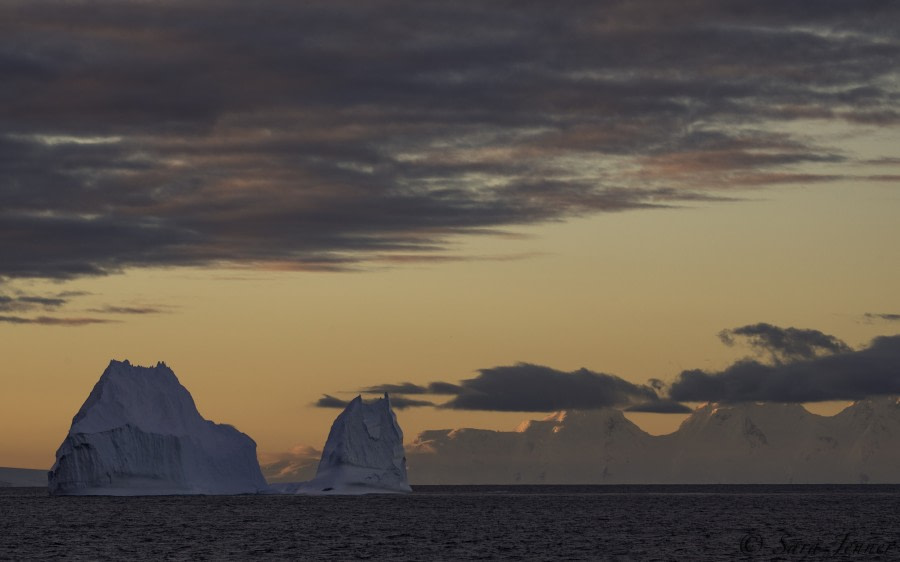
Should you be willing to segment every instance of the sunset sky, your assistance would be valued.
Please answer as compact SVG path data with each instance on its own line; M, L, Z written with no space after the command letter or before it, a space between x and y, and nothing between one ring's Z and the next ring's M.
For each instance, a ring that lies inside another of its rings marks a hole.
M397 412L408 441L422 430L463 426L505 429L559 407L614 407L679 412L706 400L815 401L809 409L827 413L864 394L900 394L900 48L898 3L747 1L524 2L135 0L67 2L5 0L0 9L0 466L47 468L72 419L110 359L171 366L206 418L234 425L257 441L260 452L281 453L299 444L321 447L341 400L391 384L411 383L396 397L421 403ZM628 413L629 417L651 433L674 431L686 413Z

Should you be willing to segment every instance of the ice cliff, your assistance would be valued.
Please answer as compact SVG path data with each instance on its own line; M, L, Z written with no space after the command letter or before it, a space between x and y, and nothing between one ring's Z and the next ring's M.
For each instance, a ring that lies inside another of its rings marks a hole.
M402 431L398 424L387 394L382 398L366 404L359 395L352 400L334 422L328 436L314 480L297 484L277 485L277 490L288 493L315 494L350 494L396 492L411 492L407 476Z
M58 495L238 494L262 492L268 488L260 470L256 455L256 442L230 425L220 425L204 419L198 411L191 395L179 382L172 370L162 362L151 368L134 366L127 362L111 361L72 422L70 430L56 453L56 461L48 476L50 494Z

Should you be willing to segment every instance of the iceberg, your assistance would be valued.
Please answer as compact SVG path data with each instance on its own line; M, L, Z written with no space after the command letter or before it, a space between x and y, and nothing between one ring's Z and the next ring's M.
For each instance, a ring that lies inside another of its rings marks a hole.
M127 361L111 361L71 423L70 430L56 453L56 461L48 475L49 492L54 495L154 495L199 494L208 495L257 493L269 490L257 461L255 441L231 426L213 423L200 416L190 392L180 383L172 370L161 362L154 367L133 366Z
M359 396L352 400L334 422L328 436L315 477L308 482L274 485L275 490L283 493L316 494L406 493L412 491L408 481L402 431L391 407L389 396L385 394L383 398L367 403Z

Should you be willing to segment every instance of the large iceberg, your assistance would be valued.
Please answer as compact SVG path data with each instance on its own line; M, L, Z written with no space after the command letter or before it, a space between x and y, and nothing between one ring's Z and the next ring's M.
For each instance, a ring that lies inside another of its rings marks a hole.
M408 481L402 431L391 407L389 396L385 394L382 398L367 403L359 396L352 400L334 422L328 436L314 480L302 483L275 485L276 490L284 493L319 494L403 493L412 491Z
M127 361L111 362L74 418L68 434L56 453L56 461L49 474L49 492L55 495L108 495L229 494L259 493L268 489L257 460L255 441L231 426L212 423L200 415L190 394L179 382L172 370L162 362L151 368L134 366Z

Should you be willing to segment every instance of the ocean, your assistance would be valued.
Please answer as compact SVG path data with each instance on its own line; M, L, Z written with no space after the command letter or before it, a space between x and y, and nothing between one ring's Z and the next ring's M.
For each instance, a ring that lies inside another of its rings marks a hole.
M254 558L301 560L900 560L900 486L737 485L662 486L416 486L413 494L342 497L276 496L51 497L42 488L0 488L0 560L50 559L131 560L240 560Z

